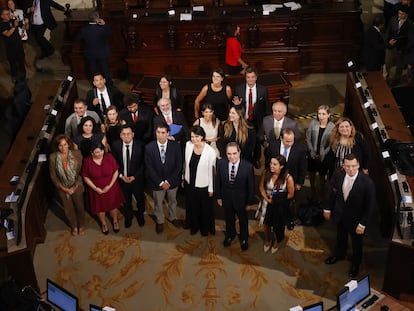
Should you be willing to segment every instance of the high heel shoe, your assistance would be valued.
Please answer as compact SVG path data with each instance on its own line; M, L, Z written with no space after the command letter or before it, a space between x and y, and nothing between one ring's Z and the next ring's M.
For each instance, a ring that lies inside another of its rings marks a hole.
M102 224L101 226L101 230L104 235L108 235L109 231L109 229L108 229L106 224Z
M113 229L114 233L118 233L120 230L118 222L113 222Z
M264 253L267 253L270 249L271 248L270 241L268 246L266 243L266 241L264 245L263 244L263 249Z
M276 245L274 244L271 249L271 254L275 254L278 250L279 249L277 243Z

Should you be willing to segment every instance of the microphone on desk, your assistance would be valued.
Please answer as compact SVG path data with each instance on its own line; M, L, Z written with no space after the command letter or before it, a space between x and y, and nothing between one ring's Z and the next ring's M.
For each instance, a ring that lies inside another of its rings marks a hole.
M65 16L69 17L71 15L71 11L73 11L69 8L72 6L68 3L65 4L66 10L64 13Z

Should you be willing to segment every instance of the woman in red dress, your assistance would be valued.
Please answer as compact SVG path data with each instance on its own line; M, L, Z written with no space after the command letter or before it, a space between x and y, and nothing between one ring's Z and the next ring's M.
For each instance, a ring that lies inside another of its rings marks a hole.
M242 73L243 75L245 68L249 67L246 62L241 58L242 52L242 46L239 39L240 35L240 27L236 24L231 24L227 26L226 52L226 56L225 60L228 68L228 75L234 75Z
M115 233L119 233L118 214L118 210L125 201L123 194L117 180L119 167L116 161L112 155L104 152L104 147L100 142L91 146L91 156L84 159L82 171L82 175L86 184L88 185L87 191L91 213L93 214L97 214L101 223L101 229L103 234L107 235L109 232L106 222L106 212L109 212L112 218L113 224L113 229Z

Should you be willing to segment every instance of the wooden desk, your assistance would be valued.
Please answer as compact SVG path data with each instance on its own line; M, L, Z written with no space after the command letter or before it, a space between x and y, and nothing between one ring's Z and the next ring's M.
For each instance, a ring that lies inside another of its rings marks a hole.
M350 117L354 121L355 127L363 133L372 152L369 169L370 175L376 184L377 202L380 213L381 223L380 228L383 235L391 238L389 246L386 268L384 275L383 290L389 294L397 298L402 294L409 294L414 292L414 247L398 241L395 237L396 203L397 199L394 193L393 185L390 181L389 175L395 171L390 160L384 160L381 154L384 148L382 143L378 139L372 132L371 123L367 118L365 109L356 89L352 73L348 73L344 114ZM400 112L398 106L380 72L370 72L364 76L367 83L367 88L371 94L378 113L386 130L388 138L403 141L413 141L411 134L406 125L405 121ZM414 191L414 186L413 177L407 176L401 176L407 180L411 191Z
M50 193L51 185L47 163L37 163L37 150L38 144L43 134L42 128L49 112L44 109L45 104L53 104L57 96L56 92L60 89L61 81L45 81L42 85L30 109L0 170L0 200L4 201L5 197L17 189L27 189L25 198L17 203L9 203L4 207L11 207L15 212L9 217L15 221L15 234L20 221L21 242L17 244L17 237L8 242L3 228L0 233L0 246L7 246L7 250L0 253L0 262L6 265L9 273L20 287L29 285L38 290L38 286L33 264L33 257L37 242L42 244L46 235L44 223L50 197L44 194ZM68 102L72 103L77 94L76 84L72 85L63 102ZM18 185L11 185L8 180L15 175L22 177ZM19 209L21 209L21 220L18 219ZM30 162L34 164L29 166Z
M167 72L175 76L195 77L209 74L215 67L221 67L226 70L225 60L226 26L230 23L237 23L241 28L241 41L243 45L243 59L261 71L281 71L291 79L297 79L302 74L321 72L343 72L349 59L358 59L363 33L363 27L360 17L361 11L358 2L344 1L346 2L302 4L303 8L297 11L281 10L264 17L261 6L253 5L213 7L206 5L204 13L194 13L191 21L180 21L180 13L191 10L190 6L175 8L176 14L168 17L167 9L147 8L138 8L114 11L100 10L100 15L112 29L110 66L113 77L144 75L160 75ZM71 16L65 19L66 29L64 44L62 48L62 56L65 62L70 64L76 78L85 78L85 62L83 54L83 48L79 42L74 42L74 37L81 27L87 24L87 10L74 10Z
M194 113L194 101L204 85L211 82L211 78L207 76L203 77L196 77L192 78L180 77L174 77L174 86L177 87L178 91L184 98L184 112L188 122L193 123ZM289 89L291 88L291 84L287 78L283 74L276 72L271 72L260 74L257 82L267 87L269 98L269 103L271 104L280 99L284 100L285 102L289 102ZM149 76L145 75L139 79L139 82L133 87L132 91L140 94L145 103L152 106L154 101L155 89L159 82L161 76ZM226 83L233 88L246 80L241 76L230 76L226 78Z

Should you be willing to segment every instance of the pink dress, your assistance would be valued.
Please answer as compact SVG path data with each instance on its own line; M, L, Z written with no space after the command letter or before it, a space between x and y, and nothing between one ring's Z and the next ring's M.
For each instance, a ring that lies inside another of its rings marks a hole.
M90 156L84 159L82 171L82 176L87 177L92 180L92 181L97 187L102 188L109 184L115 171L117 171L119 166L113 156L105 152L101 165L96 164ZM125 199L119 184L117 180L112 187L107 193L99 194L91 189L90 187L87 187L87 191L91 213L96 214L100 212L107 212L116 208L120 208L125 201Z

